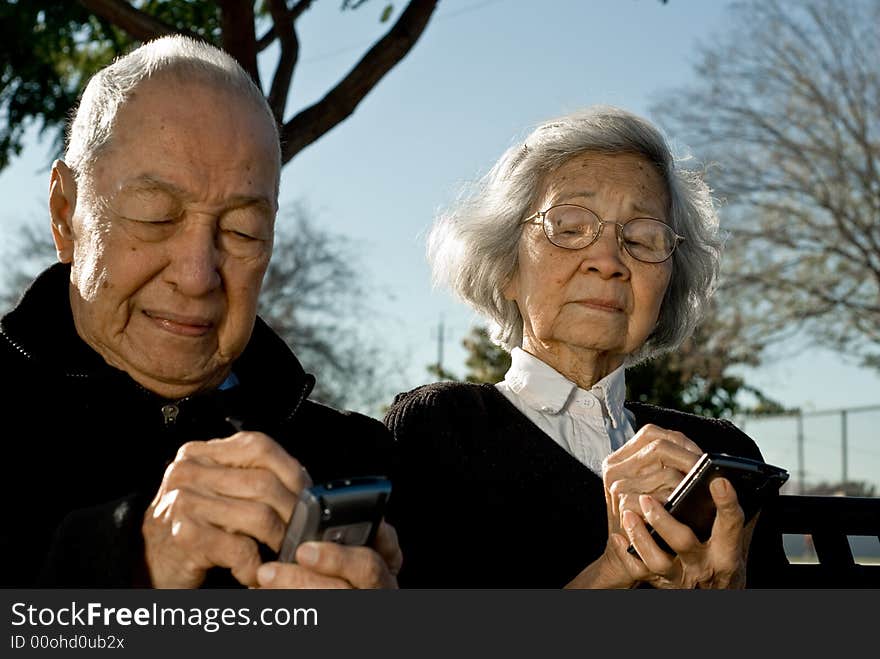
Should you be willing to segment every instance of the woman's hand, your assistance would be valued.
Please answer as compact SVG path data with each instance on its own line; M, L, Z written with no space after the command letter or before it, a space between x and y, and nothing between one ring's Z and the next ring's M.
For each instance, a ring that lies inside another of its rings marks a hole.
M640 429L633 437L604 461L603 473L609 522L609 533L622 533L623 514L627 509L642 516L640 497L647 494L664 503L675 488L697 461L703 452L697 445L682 433L661 428L649 423Z
M647 424L629 442L606 458L603 471L609 532L608 542L604 553L573 580L567 587L606 588L630 588L645 582L659 588L740 587L744 585L746 553L753 525L743 529L743 514L733 489L727 481L713 487L712 495L718 510L711 538L705 543L700 543L690 528L674 519L662 505L702 453L697 445L681 433ZM648 533L646 519L678 554L674 557L664 552ZM631 541L640 555L636 556L627 551Z
M624 513L624 527L643 564L650 572L643 580L658 588L744 588L748 548L755 521L744 527L744 516L733 487L727 479L718 476L710 484L709 489L717 510L710 538L702 544L688 526L679 522L653 497L644 495L639 499L645 520L629 510ZM649 534L645 521L653 527L676 553L674 557L663 551Z

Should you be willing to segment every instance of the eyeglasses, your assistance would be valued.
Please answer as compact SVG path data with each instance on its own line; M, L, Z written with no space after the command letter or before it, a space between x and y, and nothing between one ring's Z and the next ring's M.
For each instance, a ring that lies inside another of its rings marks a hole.
M587 208L571 204L560 204L536 213L522 223L541 223L546 237L552 244L561 248L575 250L584 248L594 243L600 235L604 225L608 224L616 226L618 243L630 256L639 261L649 263L659 263L667 260L685 238L675 233L669 225L659 220L651 218L634 218L622 223L601 220L594 212Z

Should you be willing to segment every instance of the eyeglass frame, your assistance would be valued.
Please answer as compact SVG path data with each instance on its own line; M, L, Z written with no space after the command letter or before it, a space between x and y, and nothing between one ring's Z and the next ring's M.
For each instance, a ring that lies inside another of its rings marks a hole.
M522 224L532 223L537 224L536 220L540 221L544 235L551 244L562 249L573 250L583 249L592 245L599 239L606 224L615 224L618 246L634 259L640 262L654 264L662 263L670 259L677 248L686 238L676 233L669 224L653 217L637 217L631 218L624 223L601 219L598 213L587 207L578 204L562 203L553 205L543 210L535 213L522 221ZM594 236L588 243L579 247L570 247L559 245L553 241L547 231L545 219L548 213L556 207L569 206L587 211L595 217L599 224ZM669 255L658 261L646 261L632 254L623 239L622 232L626 224L635 220L649 220L663 225L671 231L673 236L673 243Z

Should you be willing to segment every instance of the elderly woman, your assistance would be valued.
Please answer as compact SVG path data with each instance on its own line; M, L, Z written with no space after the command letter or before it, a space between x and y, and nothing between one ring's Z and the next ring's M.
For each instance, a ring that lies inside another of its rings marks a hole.
M718 222L708 188L696 174L678 168L662 135L648 121L616 108L596 107L545 123L508 151L460 204L438 219L429 237L429 254L435 278L493 322L493 339L511 352L512 364L504 380L494 385L439 382L399 395L384 420L397 438L398 460L392 516L406 559L400 578L401 586L418 587L744 587L747 575L756 582L783 555L778 538L760 530L751 544L754 521L746 525L732 485L719 477L710 488L717 510L712 536L704 543L662 508L664 500L705 450L761 458L756 444L730 423L625 401L625 367L677 347L692 331L711 296L719 264ZM677 554L665 553L649 535L648 522Z

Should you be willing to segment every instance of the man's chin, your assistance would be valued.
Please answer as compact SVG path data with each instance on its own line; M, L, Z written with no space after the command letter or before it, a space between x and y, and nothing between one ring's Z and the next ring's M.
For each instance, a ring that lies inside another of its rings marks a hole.
M135 381L150 391L164 398L183 398L207 390L215 388L221 384L226 375L225 370L207 369L195 365L191 368L182 368L183 364L177 363L174 371L164 371L158 372L143 370L130 370L126 371Z

